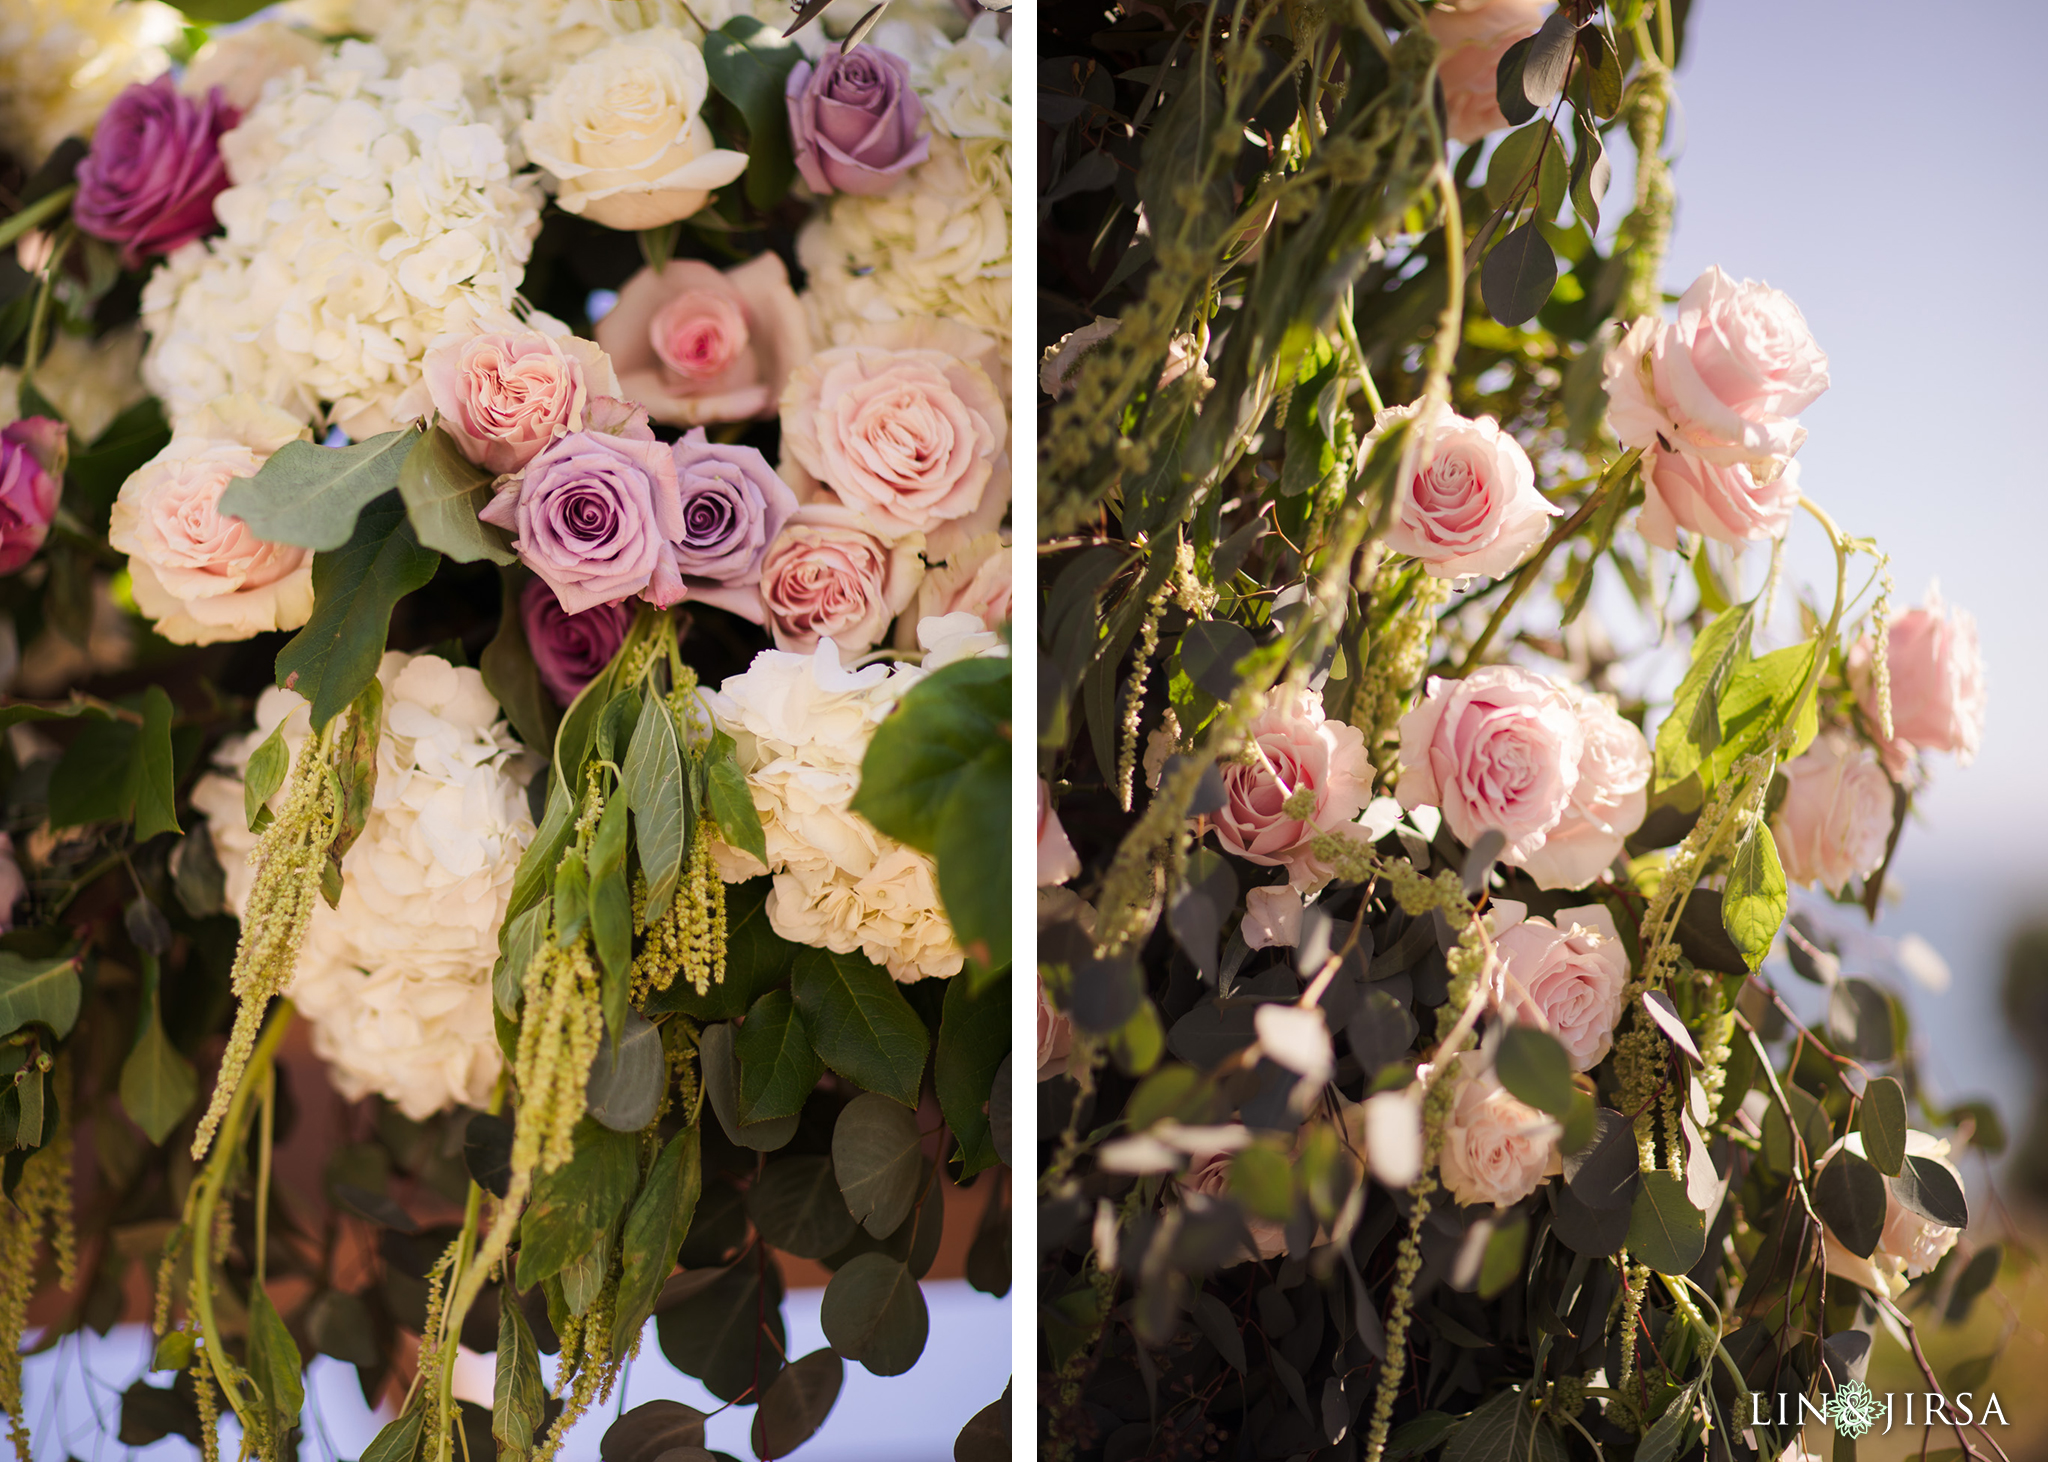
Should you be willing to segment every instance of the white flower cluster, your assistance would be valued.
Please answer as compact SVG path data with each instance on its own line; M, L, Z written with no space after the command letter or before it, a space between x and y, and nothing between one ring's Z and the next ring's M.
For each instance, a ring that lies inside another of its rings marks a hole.
M834 345L853 344L864 326L923 316L955 317L998 338L1009 350L1011 251L1010 47L1000 37L995 14L979 16L962 40L915 48L907 24L893 42L913 63L912 77L931 126L930 157L894 189L875 196L834 194L798 235L798 257L810 280L805 300L816 336Z
M456 68L446 63L410 68L394 78L384 53L373 47L349 41L315 73L277 81L221 147L233 185L215 200L226 236L180 248L144 287L144 321L152 336L143 376L175 419L223 393L253 393L312 423L325 416L356 440L395 427L397 398L417 379L427 346L439 336L513 326L512 306L539 223L540 192L529 176L516 176L501 128L478 120Z
M362 833L344 857L338 907L317 906L289 996L312 1024L314 1048L333 1068L336 1087L352 1100L376 1091L416 1121L456 1103L482 1105L501 1064L493 1027L490 972L517 862L535 833L525 790L539 763L513 739L478 672L433 656L389 652L379 666L385 701L372 809ZM295 693L272 688L258 700L256 730L222 745L218 767L195 787L192 804L206 815L226 878L230 907L241 914L253 879L246 860L257 839L245 827L242 779L251 753L280 723L293 758L309 733L308 703Z
M165 47L179 38L185 21L176 10L155 0L116 4L103 0L8 0L0 6L0 148L33 169L68 135L88 136L111 100L130 83L151 80L170 66Z
M731 735L762 823L768 859L766 871L746 852L714 844L720 874L729 882L774 873L766 910L774 932L793 942L849 953L858 950L901 982L958 974L964 960L943 913L931 858L890 838L847 809L860 783L861 762L876 727L930 668L975 654L1001 653L999 639L970 614L928 619L919 629L927 651L925 666L875 664L851 670L842 667L835 642L822 638L811 655L768 650L705 699L719 728Z

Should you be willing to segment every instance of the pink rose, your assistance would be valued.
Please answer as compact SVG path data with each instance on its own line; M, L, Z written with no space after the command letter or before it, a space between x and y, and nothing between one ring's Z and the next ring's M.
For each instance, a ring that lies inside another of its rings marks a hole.
M896 648L911 652L917 650L916 626L929 618L955 614L973 614L987 630L999 630L1011 620L1012 556L1006 534L991 532L975 536L959 546L944 563L932 564L921 581L913 608L899 619L895 641ZM928 559L933 553L928 539L926 552Z
M1617 713L1608 699L1566 685L1565 690L1577 710L1584 741L1577 781L1562 819L1548 832L1542 847L1517 861L1544 888L1583 888L1609 867L1623 850L1624 840L1641 825L1647 809L1646 789L1653 766L1652 752L1640 730Z
M214 198L230 185L219 147L222 134L234 128L240 115L217 87L196 98L180 95L168 74L152 82L131 84L109 105L94 130L91 151L78 167L73 215L81 230L121 247L123 266L134 270L148 257L170 252L215 230Z
M988 337L958 323L933 321L880 335L903 346L859 345L823 350L794 370L780 400L785 456L869 520L878 535L890 538L973 521L972 533L994 529L1008 496L1008 424L1003 400L983 363L994 346Z
M1663 446L1721 466L1745 463L1765 482L1775 478L1803 443L1807 431L1794 418L1828 388L1827 357L1814 340L1799 310L1786 294L1754 281L1735 282L1716 266L1703 273L1681 298L1675 322L1647 316L1636 321L1604 361L1604 383L1610 399L1610 422L1624 448Z
M1216 1198L1230 1198L1229 1174L1235 1152L1225 1151L1192 1157L1186 1172L1174 1180L1181 1191ZM1260 1260L1271 1259L1286 1251L1285 1224L1245 1211L1244 1218Z
M1325 719L1320 693L1304 689L1291 698L1278 693L1249 725L1249 760L1232 762L1221 769L1226 801L1212 820L1224 850L1260 865L1286 867L1296 889L1324 883L1330 874L1314 857L1310 845L1319 834L1347 828L1370 800L1374 770L1366 755L1362 732L1347 723Z
M890 191L908 169L929 157L929 139L919 135L925 110L910 82L910 65L901 57L862 43L845 52L832 48L815 64L800 60L787 77L785 96L795 162L806 184L819 196L836 192L872 195Z
M820 638L831 639L846 656L864 653L881 639L891 620L909 604L921 576L921 538L915 534L891 544L877 538L861 515L837 503L815 502L800 507L786 522L781 534L769 548L761 569L761 597L777 647L789 651L808 652Z
M309 619L313 605L312 556L306 549L261 540L239 519L219 512L220 497L232 480L255 477L267 459L285 443L311 435L300 420L248 395L222 396L179 423L169 446L125 480L111 512L108 539L114 549L127 554L135 603L164 639L188 645L247 639L259 632L299 628Z
M520 471L548 445L566 435L587 429L594 396L618 397L621 386L606 355L596 344L580 338L525 331L478 335L436 347L425 355L421 385L445 428L469 460L498 475ZM416 415L425 411L416 387L408 404Z
M1646 500L1637 521L1642 537L1659 548L1676 549L1678 528L1723 543L1737 545L1759 540L1784 538L1800 499L1798 463L1788 461L1774 480L1759 484L1747 463L1718 464L1693 456L1652 446L1641 460Z
M1500 932L1496 940L1501 962L1498 1008L1508 1021L1545 1028L1564 1046L1576 1071L1590 1071L1611 1049L1614 1029L1621 1014L1630 973L1627 955L1609 911L1602 905L1558 910L1553 920L1525 918ZM1513 905L1497 899L1493 906L1497 918Z
M1509 124L1498 107L1496 81L1499 59L1518 41L1534 34L1541 26L1547 6L1543 0L1441 0L1428 11L1426 24L1442 53L1437 74L1443 90L1450 137L1459 143L1470 144Z
M1585 753L1585 735L1576 706L1554 682L1514 665L1485 666L1462 680L1429 679L1424 700L1400 720L1401 771L1397 794L1403 807L1436 806L1460 841L1470 847L1487 829L1498 829L1508 839L1502 858L1518 864L1537 854L1571 807Z
M1403 486L1398 514L1384 540L1393 551L1416 557L1435 577L1456 578L1471 575L1501 577L1523 562L1548 534L1548 519L1564 512L1535 491L1533 468L1521 445L1491 418L1467 419L1437 405L1429 458ZM1417 422L1412 430L1421 432L1425 424L1418 420L1424 401L1380 412L1366 444L1367 449L1398 421Z
M1302 896L1288 885L1254 887L1247 895L1247 908L1239 930L1247 947L1254 950L1272 947L1293 947L1298 945L1304 907Z
M791 370L811 354L809 328L780 257L766 252L725 272L699 260L674 259L660 272L644 269L625 283L614 306L595 326L596 341L613 359L625 395L645 406L654 420L674 425L692 426L772 416Z
M1038 785L1037 866L1037 883L1040 887L1063 884L1080 874L1081 867L1076 853L1050 800L1049 784L1041 778Z
M523 588L520 603L522 622L531 655L549 695L565 708L608 665L626 637L634 617L632 609L622 602L596 605L580 613L566 613L545 581L535 578Z
M515 482L500 491L478 517L515 534L514 547L530 569L550 586L565 612L572 615L646 591L667 541L658 519L656 499L674 499L677 493L675 460L669 444L579 430L546 447L531 460Z
M1459 1069L1448 1077L1457 1083L1452 1109L1445 1123L1439 1168L1445 1186L1460 1204L1510 1205L1529 1195L1542 1183L1557 1155L1556 1143L1563 1130L1554 1119L1514 1098L1497 1079L1488 1054L1474 1049L1458 1056Z
M18 862L11 835L0 831L0 934L12 930L16 908L27 893L26 881Z
M1974 616L1963 610L1947 611L1936 586L1930 586L1924 605L1906 612L1891 624L1887 638L1887 660L1894 739L1884 748L1885 761L1895 776L1903 776L1914 753L1934 751L1954 753L1965 766L1974 758L1981 738L1986 709L1986 690ZM1872 735L1881 735L1871 644L1867 636L1851 650L1850 674Z
M1041 976L1037 983L1037 1081L1043 1081L1065 1074L1072 1036L1070 1021L1048 1001Z
M46 538L59 503L67 453L67 431L64 423L37 415L13 421L0 430L0 574L16 573L34 556Z
M1821 734L1806 752L1782 769L1789 786L1771 827L1786 876L1792 882L1820 886L1838 894L1853 878L1869 874L1882 862L1893 818L1893 786L1873 752L1837 729Z

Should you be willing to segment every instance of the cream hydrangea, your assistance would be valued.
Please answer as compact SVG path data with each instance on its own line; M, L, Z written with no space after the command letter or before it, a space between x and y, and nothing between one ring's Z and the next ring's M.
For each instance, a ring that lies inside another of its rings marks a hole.
M0 6L0 147L33 168L69 135L89 135L107 105L130 83L150 80L169 68L165 47L179 39L185 20L173 7L151 0L116 4L106 0L9 0Z
M986 11L976 18L960 41L938 46L930 56L914 62L912 76L935 133L961 139L997 139L1007 144L1011 136L1011 49L1001 34L999 16Z
M338 906L317 906L289 996L312 1024L314 1048L333 1068L336 1087L352 1100L375 1091L417 1120L454 1104L482 1105L501 1064L493 1025L490 975L516 864L535 833L525 790L539 763L513 739L479 672L433 656L389 652L379 666L384 702L373 806L363 831L344 857ZM246 860L257 839L245 827L242 778L253 750L280 724L293 757L309 734L308 703L295 693L271 688L258 701L256 730L221 746L216 767L194 788L193 805L206 815L234 911L243 911L253 878Z
M315 73L282 79L221 143L232 185L214 203L226 237L186 245L145 286L142 314L151 336L143 377L175 418L222 393L253 393L313 423L325 417L357 440L397 426L397 399L417 378L429 343L452 334L515 326L512 308L539 221L540 190L529 176L516 176L502 130L478 119L453 64L421 65L394 76L383 52L349 41Z
M861 761L875 728L927 669L901 664L843 668L834 642L824 638L810 655L768 650L705 698L717 725L733 737L765 834L767 868L742 851L715 844L719 872L730 882L773 873L773 887L766 906L772 929L787 940L846 953L858 950L902 982L958 974L964 960L943 914L932 860L882 834L847 808L859 785ZM991 650L995 641L971 615L961 615L928 643L932 662Z

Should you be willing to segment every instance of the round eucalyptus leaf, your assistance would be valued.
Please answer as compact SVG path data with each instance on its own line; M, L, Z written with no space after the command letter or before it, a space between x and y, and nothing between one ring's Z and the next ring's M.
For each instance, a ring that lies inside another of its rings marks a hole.
M789 1157L769 1163L746 1195L746 1211L768 1244L798 1257L817 1259L833 1253L852 1238L856 1225L835 1179L832 1160L822 1156Z
M1845 1148L1835 1154L1817 1176L1813 1193L1815 1209L1837 1240L1852 1254L1867 1259L1874 1252L1883 1230L1887 1209L1887 1196L1884 1178L1872 1164Z
M774 1151L786 1145L794 1137L800 1118L793 1116L742 1124L738 1119L737 1102L739 1071L730 1022L707 1024L698 1040L706 1096L724 1131L735 1144L759 1151Z
M844 1383L844 1362L830 1349L819 1349L790 1364L764 1392L754 1420L751 1437L753 1449L761 1457L783 1457L811 1438L829 1413Z
M834 1128L831 1160L846 1207L873 1237L885 1237L899 1227L916 1199L923 1166L922 1141L915 1112L880 1094L871 1092L860 1095L842 1111Z
M1958 1229L1967 1227L1969 1220L1968 1206L1960 1180L1946 1164L1932 1157L1909 1155L1904 1159L1900 1172L1889 1180L1891 1191L1905 1207L1932 1223Z
M586 1078L586 1101L589 1114L601 1124L618 1132L638 1132L653 1120L668 1076L659 1028L636 1011L628 1010L618 1042L614 1043L608 1029L603 1033Z
M858 1255L838 1271L826 1289L821 1306L821 1326L833 1349L845 1358L858 1361L875 1375L891 1376L908 1372L921 1355L928 1335L928 1312L917 1281L903 1263L881 1252Z
M632 1408L611 1425L600 1442L601 1462L653 1462L680 1448L702 1448L705 1438L705 1414L692 1406L670 1400L653 1400Z

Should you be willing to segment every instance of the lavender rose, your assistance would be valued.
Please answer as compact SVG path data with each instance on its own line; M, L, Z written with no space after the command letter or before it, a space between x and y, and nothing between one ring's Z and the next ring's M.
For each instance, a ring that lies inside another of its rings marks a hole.
M758 450L745 446L710 442L700 426L674 444L675 488L656 493L656 516L665 540L645 598L661 608L686 599L714 605L760 624L764 613L759 589L764 553L797 507L795 496Z
M74 216L83 231L121 246L124 265L133 269L147 256L167 253L212 231L215 225L214 198L230 184L218 145L221 135L235 126L240 116L217 86L197 100L180 95L168 74L148 84L132 84L114 100L97 126L91 151L79 167Z
M910 84L908 63L897 55L863 44L844 54L831 50L815 65L800 61L790 73L785 90L796 163L806 183L817 193L879 194L890 190L905 171L927 159L930 141L918 134L925 110Z
M579 431L556 440L534 457L514 484L499 493L478 516L515 534L514 546L525 563L553 589L563 609L571 615L646 591L665 540L655 514L656 493L676 494L675 462L667 443Z
M520 613L529 648L546 690L557 702L565 706L608 664L627 634L634 615L624 603L598 604L577 614L566 612L546 582L536 579L528 583L521 596Z
M0 575L16 572L32 558L45 539L58 504L66 449L66 429L62 423L44 417L27 417L0 428Z

